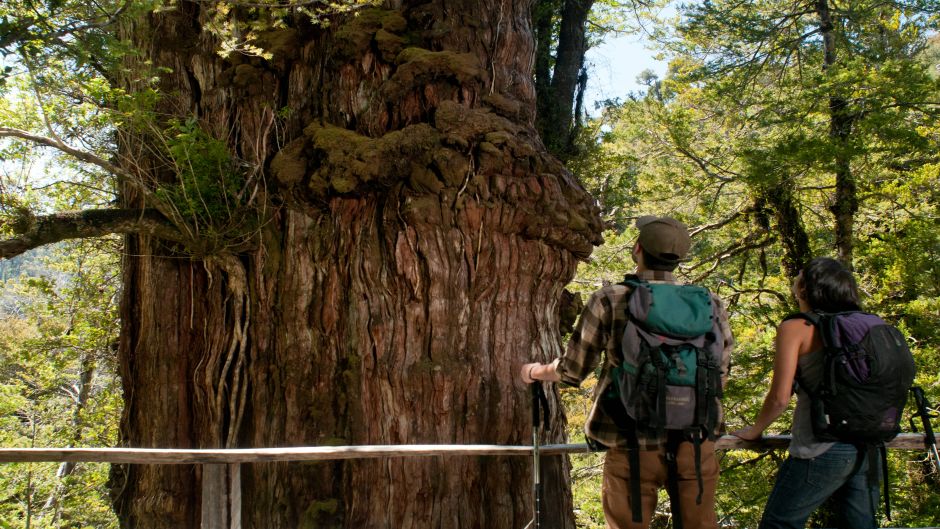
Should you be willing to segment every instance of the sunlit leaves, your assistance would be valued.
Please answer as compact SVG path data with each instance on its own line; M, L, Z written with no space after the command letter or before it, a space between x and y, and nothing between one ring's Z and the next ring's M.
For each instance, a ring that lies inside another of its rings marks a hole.
M726 400L728 430L751 422L761 404L771 372L774 329L784 315L796 309L788 293L784 224L772 201L785 197L808 240L807 255L835 255L833 208L836 164L847 159L858 188L859 209L854 218L855 270L864 294L865 307L893 321L909 336L920 373L918 380L932 401L940 400L940 314L937 310L940 293L940 159L940 87L937 83L938 40L926 38L937 29L935 2L829 2L835 21L836 61L825 66L815 2L719 1L688 3L678 26L661 25L660 40L671 60L665 79L648 81L649 92L607 109L594 125L587 158L571 165L597 197L612 229L588 262L581 266L575 286L582 291L598 287L604 281L616 281L633 267L628 254L635 234L630 221L641 214L674 214L696 230L691 258L679 268L681 277L701 280L721 295L730 308L738 345ZM722 484L719 488L719 515L728 526L756 527L776 464L786 454L733 451L722 455ZM891 455L895 525L913 527L936 525L939 499L925 491L936 490L936 476L925 475L918 453L895 451ZM832 134L834 103L847 112L851 126L841 138ZM770 432L785 431L790 423L785 417L772 426Z
M119 387L115 372L113 345L117 336L116 300L118 284L117 255L114 249L80 242L18 259L33 262L18 269L25 274L5 280L0 320L4 330L0 339L0 446L113 446L121 407ZM12 527L24 527L24 519L31 518L31 527L64 527L66 521L81 527L117 527L107 499L107 466L84 464L68 467L51 463L6 465L0 476L0 519ZM12 263L3 261L0 268L7 269Z
M337 15L352 13L365 7L381 5L379 0L350 0L332 1L310 0L276 0L226 1L207 2L209 17L204 28L219 39L219 54L223 56L234 54L240 54L271 59L272 55L263 42L264 34L274 29L286 27L286 21L300 18L314 25L328 26Z

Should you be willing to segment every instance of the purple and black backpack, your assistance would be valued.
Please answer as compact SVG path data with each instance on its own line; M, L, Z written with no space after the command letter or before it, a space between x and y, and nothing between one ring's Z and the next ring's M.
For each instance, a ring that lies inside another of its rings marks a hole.
M879 444L892 440L900 431L900 420L915 373L914 360L904 337L900 331L876 315L859 311L834 313L811 312L795 314L789 318L801 318L813 323L819 331L824 346L825 360L822 382L811 386L797 374L797 381L810 396L812 404L812 424L815 437L821 441L839 441L857 444Z
M913 358L902 332L876 315L860 311L829 313L813 312L794 314L786 319L800 318L809 321L819 330L824 349L823 378L818 384L811 384L797 373L797 382L810 395L812 426L815 437L821 441L839 441L854 444L860 453L866 453L869 461L868 476L869 483L876 483L879 478L877 460L880 452L882 478L886 517L891 520L888 468L885 443L895 438L900 431L900 420L916 371Z

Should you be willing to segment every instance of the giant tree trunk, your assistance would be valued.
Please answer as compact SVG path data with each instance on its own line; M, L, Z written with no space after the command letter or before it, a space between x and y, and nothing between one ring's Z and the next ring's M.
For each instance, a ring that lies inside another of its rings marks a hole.
M412 3L364 10L323 30L296 16L258 41L273 58L219 57L215 38L204 29L209 4L182 2L177 9L149 16L129 30L147 61L173 70L161 79L159 112L182 119L193 115L249 167L259 167L253 212L262 219L248 244L227 246L200 241L183 248L142 236L128 239L120 355L126 402L121 435L126 445L146 447L261 447L339 444L476 443L529 444L529 394L515 376L524 361L551 359L560 353L557 302L577 263L599 240L600 224L592 201L557 161L549 156L534 132L534 92L530 73L533 54L528 2L463 0L455 2ZM518 456L364 460L330 463L245 465L242 471L243 528L518 528L531 518L530 460ZM118 470L113 481L119 515L125 527L199 527L200 468L140 465ZM552 527L573 527L566 466L558 457L544 462ZM145 153L128 130L121 149L154 183L175 178ZM555 422L545 442L563 440L563 416L554 398ZM145 203L142 193L128 190L125 199L131 206Z

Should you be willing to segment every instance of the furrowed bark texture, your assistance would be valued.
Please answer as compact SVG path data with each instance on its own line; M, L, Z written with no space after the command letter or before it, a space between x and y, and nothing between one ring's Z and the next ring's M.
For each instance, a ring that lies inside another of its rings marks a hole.
M534 131L533 55L528 2L477 0L406 4L366 10L319 30L298 19L260 39L273 58L218 57L214 40L203 28L206 5L189 3L141 21L128 31L155 64L174 70L162 79L161 111L179 117L196 116L205 127L229 142L233 155L262 169L264 222L257 232L257 251L193 258L176 246L148 236L128 237L120 356L127 404L121 428L125 445L145 447L264 447L338 444L473 443L526 444L531 442L530 394L515 376L523 362L552 359L560 353L558 305L562 289L598 240L601 228L593 202L557 161L548 154ZM243 465L241 525L260 528L517 528L531 519L531 462L521 457L458 457ZM155 466L117 467L112 483L124 527L199 527L200 468ZM544 514L552 527L573 527L566 463L556 457L543 460ZM156 161L136 153L136 164L155 182L173 180ZM542 442L562 442L565 419L553 395L554 423ZM125 201L134 206L141 199L128 191ZM138 143L125 141L124 152L130 155Z

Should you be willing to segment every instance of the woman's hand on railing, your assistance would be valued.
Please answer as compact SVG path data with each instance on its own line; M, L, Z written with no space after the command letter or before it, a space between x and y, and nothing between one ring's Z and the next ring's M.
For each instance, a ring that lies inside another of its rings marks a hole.
M761 439L762 431L756 429L752 426L747 426L740 429L729 433L730 434L743 440L750 441L755 441Z

